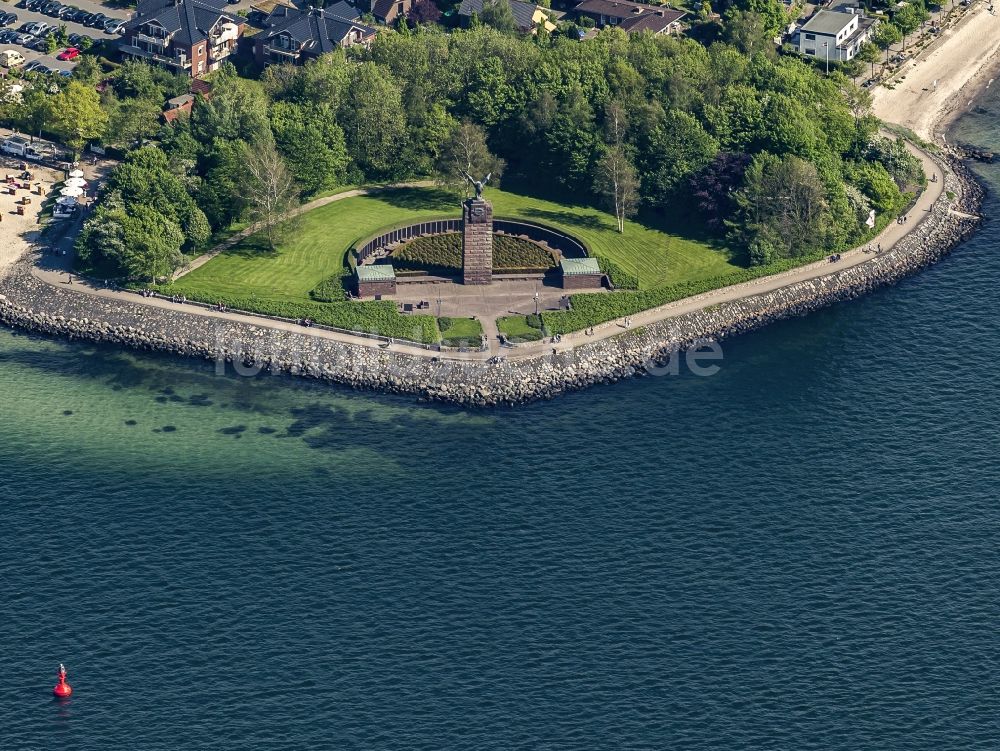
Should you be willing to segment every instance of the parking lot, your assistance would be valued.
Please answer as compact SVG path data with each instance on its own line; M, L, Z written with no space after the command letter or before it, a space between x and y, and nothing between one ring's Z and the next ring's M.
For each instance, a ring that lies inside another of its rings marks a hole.
M0 31L17 30L27 23L38 22L48 23L53 30L65 25L67 34L83 34L98 42L105 40L117 40L119 36L106 33L102 28L87 27L79 23L49 16L35 10L15 7L13 2L0 3L0 11L16 14L18 20ZM12 42L0 43L0 50L15 49L24 55L26 65L36 59L52 70L72 70L76 61L59 61L55 57L64 50L62 46L51 54L30 49ZM106 17L127 20L130 13L129 9L115 8L93 0L73 0L65 4L93 13L103 13Z

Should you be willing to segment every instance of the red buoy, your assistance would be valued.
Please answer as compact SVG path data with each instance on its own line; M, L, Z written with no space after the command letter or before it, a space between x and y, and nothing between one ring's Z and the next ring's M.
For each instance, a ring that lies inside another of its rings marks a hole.
M53 695L58 698L67 698L71 696L72 692L72 688L66 681L66 676L67 672L63 664L60 664L58 671L58 683L53 689Z

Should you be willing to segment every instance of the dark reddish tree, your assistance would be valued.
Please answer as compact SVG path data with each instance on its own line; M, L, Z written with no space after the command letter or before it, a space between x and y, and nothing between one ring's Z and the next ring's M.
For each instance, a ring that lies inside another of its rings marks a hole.
M439 21L442 15L441 11L432 0L419 0L412 5L407 18L417 24L430 23L435 23Z
M689 179L689 183L695 207L703 216L708 227L714 230L721 230L724 226L724 220L733 216L736 208L732 195L742 186L745 173L751 161L751 156L740 153L720 152L710 164Z

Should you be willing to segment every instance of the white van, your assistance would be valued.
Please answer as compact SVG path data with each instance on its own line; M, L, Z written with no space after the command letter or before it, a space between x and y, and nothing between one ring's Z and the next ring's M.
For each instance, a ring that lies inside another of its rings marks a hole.
M19 51L12 49L8 49L0 52L0 66L11 68L25 64L25 57Z
M12 136L0 143L0 151L7 154L27 159L38 160L42 158L42 154L25 138L17 136Z

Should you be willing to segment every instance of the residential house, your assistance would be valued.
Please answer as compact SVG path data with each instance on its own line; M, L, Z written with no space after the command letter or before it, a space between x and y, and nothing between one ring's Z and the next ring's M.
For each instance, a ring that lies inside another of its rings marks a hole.
M849 6L832 11L822 10L815 13L800 29L798 47L801 54L833 62L841 62L853 60L860 48L870 37L877 20L866 17L859 11Z
M554 13L550 10L537 5L519 0L509 0L515 22L519 31L523 33L536 33L538 27L542 27L550 33L556 31L558 27L552 20ZM466 25L473 14L481 17L486 0L462 0L458 13Z
M584 0L572 9L577 17L587 17L593 20L598 27L616 26L629 33L648 31L654 34L679 34L682 27L680 21L687 13L667 7L656 6L624 0Z
M368 14L383 24L392 24L401 16L408 14L414 0L337 0L328 4L324 7L336 16L350 20L360 21L363 15Z
M340 17L330 9L311 8L306 10L280 5L275 7L265 22L265 28L254 39L255 57L260 64L287 63L301 63L333 51L340 47L370 44L376 33L374 29L353 19Z
M235 50L240 36L245 28L245 21L239 16L225 10L227 0L139 0L137 9L128 23L119 44L119 50L123 56L141 59L161 65L181 74L196 77L217 69Z
M188 93L167 100L166 107L162 113L162 117L166 123L172 125L183 115L190 115L196 98L195 95Z

